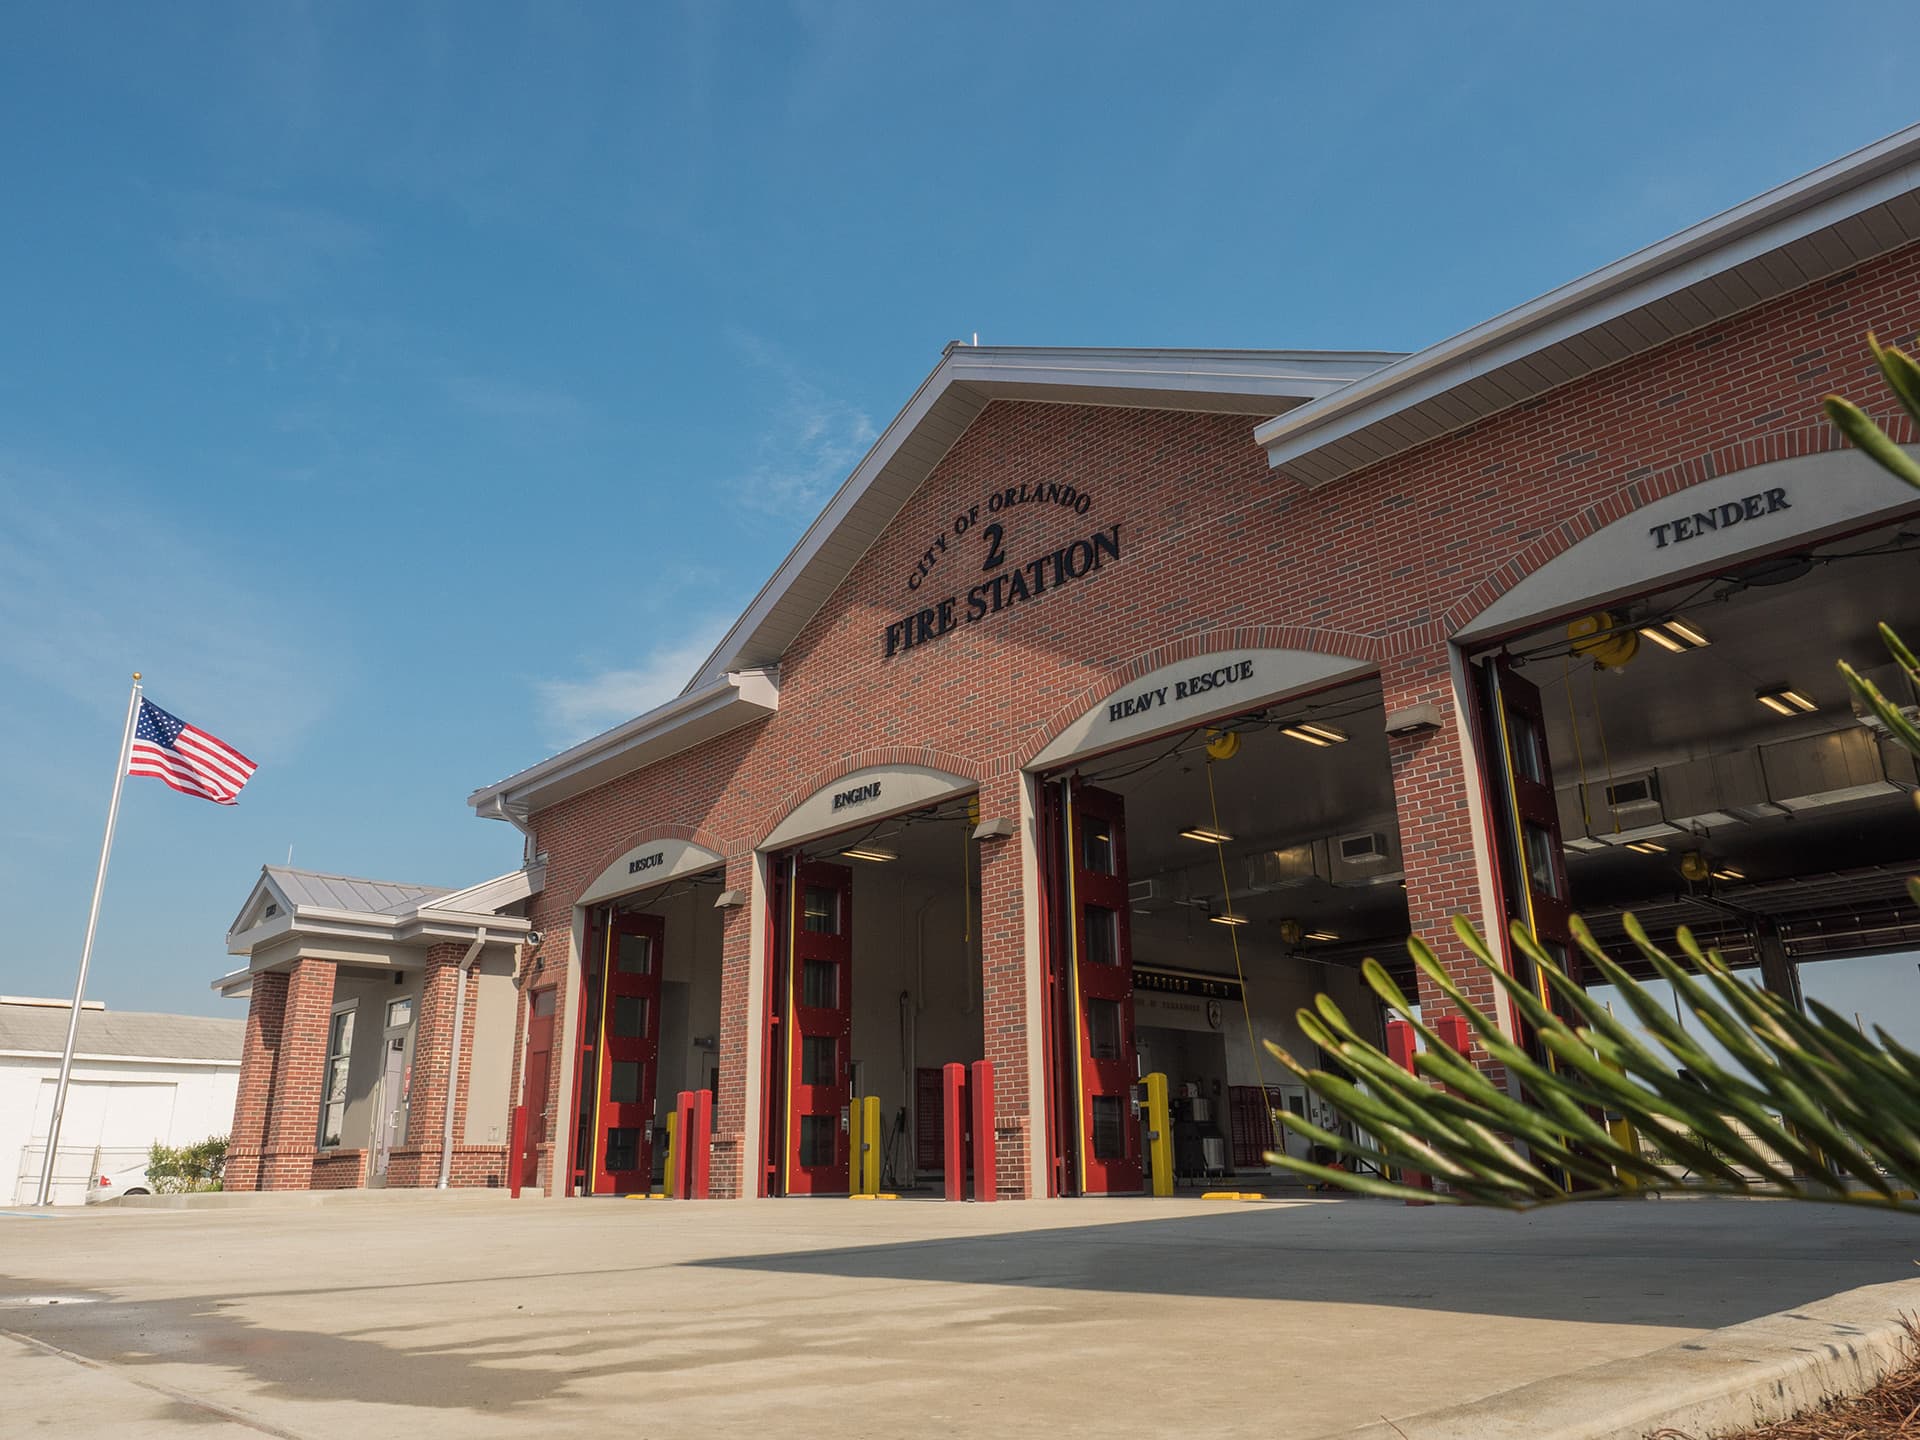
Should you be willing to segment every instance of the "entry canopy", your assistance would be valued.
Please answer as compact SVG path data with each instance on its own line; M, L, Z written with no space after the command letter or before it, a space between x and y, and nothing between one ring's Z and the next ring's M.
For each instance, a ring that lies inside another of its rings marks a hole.
M924 766L906 764L860 768L820 789L799 804L762 842L762 849L779 849L837 831L855 828L956 795L976 791L977 782Z
M1742 562L1920 509L1913 490L1854 450L1846 450L1790 459L1730 472L1650 503L1592 533L1528 575L1462 628L1455 640L1490 639L1583 608L1597 608L1614 599L1639 593L1681 576L1714 569L1723 573Z
M643 842L629 848L607 866L577 898L575 904L590 905L648 888L682 875L701 872L721 866L725 858L713 850L686 840L661 839Z
M1080 756L1104 752L1158 732L1190 727L1203 721L1239 713L1281 697L1369 672L1371 662L1300 649L1251 648L1210 653L1164 666L1134 680L1088 709L1040 752L1029 769L1046 769Z

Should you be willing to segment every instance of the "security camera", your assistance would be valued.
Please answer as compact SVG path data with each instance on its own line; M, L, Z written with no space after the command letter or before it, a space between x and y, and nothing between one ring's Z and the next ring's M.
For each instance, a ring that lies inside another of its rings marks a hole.
M529 947L536 947L540 945L544 938L543 932L536 929L526 933L525 942Z

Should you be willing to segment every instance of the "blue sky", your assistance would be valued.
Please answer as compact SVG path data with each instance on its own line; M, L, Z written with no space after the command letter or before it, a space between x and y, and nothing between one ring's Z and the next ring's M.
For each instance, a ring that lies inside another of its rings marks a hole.
M263 861L459 885L518 863L516 834L465 812L466 793L672 693L952 337L1007 343L1414 349L1907 123L1916 53L1906 6L1776 6L1436 7L1428 6L378 5L257 5L14 7L0 58L0 713L14 757L0 778L0 992L67 993L76 963L129 670L145 670L152 699L250 752L262 769L234 811L130 781L90 992L117 1007L213 1011L225 929Z

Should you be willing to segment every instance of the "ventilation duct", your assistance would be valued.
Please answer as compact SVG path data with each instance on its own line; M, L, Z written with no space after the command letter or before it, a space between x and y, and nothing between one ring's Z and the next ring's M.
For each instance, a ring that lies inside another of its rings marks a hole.
M1901 786L1888 779L1888 768L1876 737L1865 728L1851 728L1760 747L1760 754L1769 792L1776 804L1795 813L1897 793ZM1909 785L1913 767L1909 764L1905 769Z
M1249 893L1261 893L1300 886L1329 878L1326 841L1314 840L1279 849L1257 851L1248 857L1247 889Z
M1666 819L1684 825L1720 826L1779 816L1787 812L1770 800L1765 772L1756 748L1726 754L1709 756L1661 767L1658 773L1659 787Z

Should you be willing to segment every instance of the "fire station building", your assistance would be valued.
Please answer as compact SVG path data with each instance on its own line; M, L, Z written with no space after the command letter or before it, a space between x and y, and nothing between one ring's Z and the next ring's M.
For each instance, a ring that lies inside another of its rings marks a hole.
M1634 911L1657 937L1684 924L1788 993L1804 964L1920 945L1920 918L1901 887L1920 851L1913 761L1855 713L1833 663L1843 657L1891 684L1875 622L1919 632L1917 496L1835 440L1819 400L1845 391L1906 444L1917 438L1880 389L1865 335L1910 345L1920 330L1920 127L1892 137L1416 354L950 347L679 697L473 794L473 810L524 833L526 869L420 912L418 993L435 1011L413 1087L498 1078L454 1093L464 1143L491 1147L452 1183L507 1183L555 1196L660 1192L694 1143L715 1196L936 1192L971 1155L999 1197L1137 1193L1168 1167L1181 1182L1273 1183L1274 1110L1345 1124L1282 1074L1259 1041L1314 1057L1292 1016L1324 991L1364 1025L1386 1023L1357 969L1372 954L1414 988L1405 937L1424 935L1474 997L1494 990L1449 930L1456 913L1497 931L1518 917L1564 952L1573 913L1630 960L1620 917ZM293 1136L262 1184L313 1183L326 1167L322 1036L347 958L297 940L246 952L253 997L235 1147ZM248 1087L263 1055L299 1051L287 1120ZM1143 1075L1166 1077L1172 1134L1149 1135L1138 1101ZM967 1066L970 1139L955 1133L951 1066ZM414 1134L385 1140L395 1155L442 1143Z

